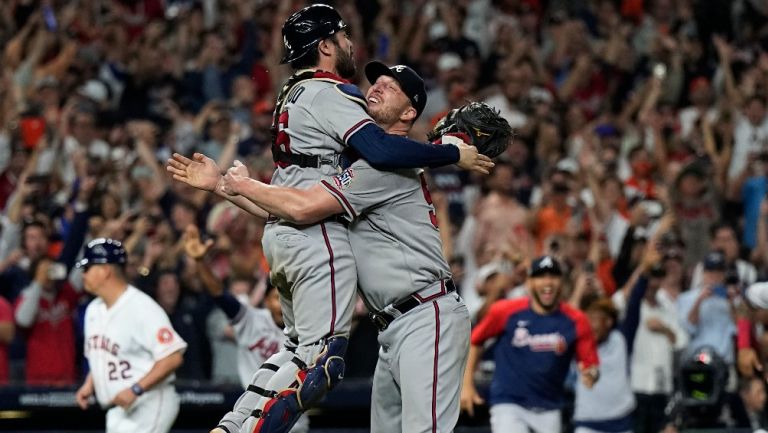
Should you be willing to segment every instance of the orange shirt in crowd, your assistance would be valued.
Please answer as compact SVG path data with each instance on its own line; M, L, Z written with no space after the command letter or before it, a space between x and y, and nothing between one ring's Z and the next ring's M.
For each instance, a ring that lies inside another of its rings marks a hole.
M559 211L553 205L548 205L541 208L538 212L535 219L535 225L537 248L537 254L542 254L544 250L544 242L551 236L557 234L565 234L567 224L572 216L572 210L569 206Z

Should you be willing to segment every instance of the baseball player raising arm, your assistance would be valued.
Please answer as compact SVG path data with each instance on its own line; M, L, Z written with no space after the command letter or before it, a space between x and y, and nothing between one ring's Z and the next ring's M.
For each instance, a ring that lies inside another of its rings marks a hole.
M106 238L99 238L87 243L83 259L76 265L83 269L83 281L86 291L98 297L87 306L85 317L85 354L91 370L83 384L76 394L77 403L83 410L88 407L90 397L95 394L97 402L108 411L106 431L110 433L163 432L169 431L179 411L179 399L173 386L174 372L183 362L182 354L187 345L173 329L165 312L151 297L126 283L124 269L126 254L121 242Z
M461 406L472 416L474 405L483 403L474 386L474 373L483 351L483 342L496 336L501 341L495 346L494 359L496 365L490 392L491 429L495 433L548 433L560 431L564 384L573 356L578 362L582 382L590 389L598 377L598 357L595 339L588 320L582 312L560 301L562 282L562 269L554 257L544 256L532 261L527 284L530 297L497 301L472 331L470 352L461 393Z

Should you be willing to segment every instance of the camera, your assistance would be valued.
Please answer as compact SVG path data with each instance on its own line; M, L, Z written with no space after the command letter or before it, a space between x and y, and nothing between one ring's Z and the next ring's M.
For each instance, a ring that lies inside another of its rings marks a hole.
M67 270L65 265L61 263L52 263L48 269L48 274L47 276L49 280L56 281L60 281L65 279L67 275Z

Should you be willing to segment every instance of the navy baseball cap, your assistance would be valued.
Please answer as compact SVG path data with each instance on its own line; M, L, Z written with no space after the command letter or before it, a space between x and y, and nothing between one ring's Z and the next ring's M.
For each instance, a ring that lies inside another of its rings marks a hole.
M725 271L727 266L724 254L721 252L716 250L708 253L705 257L703 263L704 270L711 271Z
M115 240L108 238L98 238L89 242L86 247L84 253L84 258L78 262L76 266L80 268L96 264L113 264L124 265L126 262L126 252L120 241Z
M549 275L562 276L563 272L559 262L552 256L547 255L538 258L533 261L529 273L529 277L536 277L544 275Z
M409 99L412 105L417 112L417 119L420 115L426 106L427 96L424 81L413 69L405 65L396 65L388 68L384 63L376 61L371 61L365 67L365 72L366 78L373 85L380 76L385 75L392 77L398 82L403 92Z

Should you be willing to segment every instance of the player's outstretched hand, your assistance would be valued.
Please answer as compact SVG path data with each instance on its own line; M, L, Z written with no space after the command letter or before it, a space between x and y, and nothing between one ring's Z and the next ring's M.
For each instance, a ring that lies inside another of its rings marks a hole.
M247 169L240 161L236 160L234 163L233 167L229 168L224 176L221 188L226 194L233 195L238 195L240 192L239 187L243 181L249 178L249 175Z
M214 244L214 239L209 239L204 243L201 242L200 236L198 228L194 224L190 224L185 229L183 236L183 245L185 254L194 260L202 259Z
M250 175L247 168L241 161L237 160L235 160L232 167L230 167L227 171L228 173L231 172L236 175L243 177L249 177Z
M485 401L479 395L474 385L467 385L465 384L462 388L460 398L460 404L461 410L466 412L470 417L474 417L474 407L477 405L482 405Z
M221 178L220 169L214 160L200 153L194 153L193 160L177 153L174 153L172 157L168 159L167 171L173 175L173 179L187 184L196 188L211 192L214 191Z
M489 157L478 153L477 148L469 145L462 141L461 141L455 145L459 148L460 154L460 159L457 164L461 168L465 170L474 171L485 174L489 174L490 170L495 165Z
M86 381L78 390L75 395L77 404L82 410L86 410L89 405L89 400L93 393L94 392L92 383Z
M114 405L122 407L123 409L127 409L133 404L137 397L130 388L127 388L122 391L118 393L115 397L112 402Z

